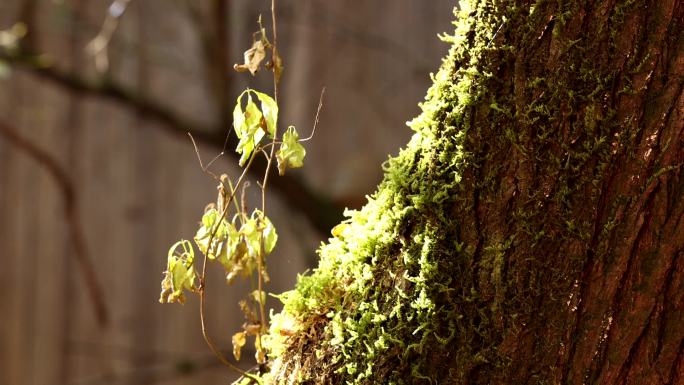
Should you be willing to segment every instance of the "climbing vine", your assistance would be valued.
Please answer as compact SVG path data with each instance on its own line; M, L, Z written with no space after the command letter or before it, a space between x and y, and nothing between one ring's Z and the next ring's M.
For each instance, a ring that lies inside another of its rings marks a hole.
M201 168L218 182L218 193L216 201L206 206L193 241L182 239L171 246L161 284L160 303L184 303L186 294L191 293L199 296L202 331L206 343L221 362L243 376L240 381L262 383L261 376L240 369L219 350L208 334L205 322L205 293L207 264L218 264L225 270L227 285L239 278L256 281L256 288L238 303L246 320L242 328L232 336L233 354L235 360L240 360L242 348L246 345L248 339L254 339L256 365L262 372L267 361L266 335L269 329L269 322L266 316L264 284L269 281L266 266L266 258L274 249L278 240L278 234L266 212L266 192L270 169L275 159L280 176L289 169L302 167L306 151L301 143L309 139L301 139L294 126L289 126L281 135L278 129L278 87L283 67L277 48L277 30L275 8L275 0L271 0L272 28L270 41L260 17L258 21L259 30L253 34L252 46L244 54L244 64L235 64L234 69L239 72L248 72L253 76L264 66L273 75L273 96L251 89L246 89L237 97L233 113L233 130L238 140L235 151L240 154L239 165L242 170L239 176L232 178L227 174L217 176L204 167L197 151ZM243 197L248 184L245 179L255 159L263 155L267 164L262 180L257 183L261 191L261 208L250 208ZM199 259L196 254L196 249L202 255Z

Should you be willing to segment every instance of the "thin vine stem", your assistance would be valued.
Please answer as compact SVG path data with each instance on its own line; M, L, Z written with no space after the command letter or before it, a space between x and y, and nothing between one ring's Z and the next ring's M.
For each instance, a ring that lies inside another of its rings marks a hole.
M202 161L193 138L190 136L194 146L201 166L204 171L220 181L221 185L220 209L220 215L208 239L207 250L204 254L198 291L200 298L200 318L203 338L211 350L221 363L240 374L256 382L261 383L259 378L240 369L226 358L209 336L205 320L205 298L207 261L213 248L213 242L220 226L221 222L225 219L230 207L231 203L235 203L237 214L244 217L245 206L243 201L241 208L237 201L236 195L242 184L246 186L247 182L243 183L245 177L258 153L264 153L267 162L262 183L258 183L261 189L261 215L266 219L266 190L275 153L276 144L282 143L277 140L278 130L275 126L271 142L257 147L250 156L248 161L234 186L228 178L227 184L223 175L219 178L208 170L212 163L222 155L223 151L205 167ZM257 283L258 297L256 301L259 308L260 327L256 337L259 347L259 353L263 353L262 336L267 332L268 326L265 311L265 304L262 296L265 277L265 246L262 232L261 237L261 250L257 257ZM272 26L272 41L271 46L274 101L277 106L279 93L279 75L282 68L277 48L277 31L276 0L271 0ZM316 115L313 131L315 130L322 102L323 90ZM262 364L265 356L261 354L257 357L258 364ZM226 190L230 191L230 195L227 199L223 199ZM244 187L242 196L244 201Z
M300 143L305 142L310 140L314 137L315 131L319 121L319 115L322 108L323 102L323 98L325 93L326 87L323 87L319 98L319 102L316 113L312 129L312 131L309 137L302 139L299 140Z
M277 105L278 99L278 88L279 78L276 73L278 69L275 63L278 57L277 46L277 34L276 11L276 0L271 0L271 4L272 24L273 28L272 35L273 39L272 46L273 71L274 79L274 99Z
M204 288L204 277L206 265L203 268L203 276L200 280L200 286L199 290L200 298L200 310L201 326L203 337L210 349L219 360L223 364L227 367L245 377L247 377L260 384L260 380L258 377L246 372L230 362L216 346L208 335L208 333L205 322L205 316L204 307L205 303Z
M271 46L272 50L272 58L273 66L272 66L274 90L274 99L276 106L278 103L279 89L279 80L277 75L278 67L276 63L278 61L277 40L277 31L276 12L275 8L276 0L271 0L272 26L273 26L272 37L272 42ZM265 197L268 180L273 158L275 151L275 144L277 137L278 126L274 127L274 132L269 155L267 159L267 164L261 188L262 194L262 211L265 217L266 209L266 197Z
M199 281L200 314L201 327L203 338L210 349L221 363L243 376L247 377L260 384L260 380L255 376L244 371L229 361L217 347L213 342L208 333L205 320L205 298L206 276L206 271L208 255L211 251L212 243L221 222L225 217L229 209L231 202L235 197L235 193L246 175L256 155L252 154L249 161L236 183L235 188L230 188L231 193L229 198L225 203L220 216L217 222L218 224L214 229L207 244L207 253L204 253L203 259L202 272Z
M235 206L237 216L238 214L239 216L240 222L241 224L245 222L245 220L243 210L240 205L244 208L244 197L239 204L237 199L233 199L233 202ZM237 191L233 186L233 185L229 178L227 181L232 195L235 195ZM244 194L244 189L250 184L246 181L243 185L243 196ZM233 217L233 222L235 218L236 217Z
M217 220L217 224L214 228L209 238L208 243L207 251L210 251L211 245L220 226L218 225L222 220L226 218L226 215L229 210L230 205L235 196L235 193L239 187L242 183L252 163L256 156L257 152L256 151L251 154L248 162L236 183L235 188L231 193L229 199L225 202L225 206L221 212L221 214ZM205 255L205 262L206 260L206 253Z
M276 6L276 0L271 0L272 32L272 42L271 46L272 52L272 66L274 90L274 102L278 105L279 87L279 81L278 77L279 65L277 46L277 29ZM261 188L262 208L262 215L266 218L266 189L275 151L275 143L277 136L277 125L274 130L269 156L267 158L267 163ZM262 239L261 246L261 252L257 260L257 265L258 277L257 284L260 297L263 289L263 275L264 271L263 260L264 249ZM267 323L265 313L265 305L259 297L259 308L261 328L261 332L256 337L260 339L262 333L266 333Z

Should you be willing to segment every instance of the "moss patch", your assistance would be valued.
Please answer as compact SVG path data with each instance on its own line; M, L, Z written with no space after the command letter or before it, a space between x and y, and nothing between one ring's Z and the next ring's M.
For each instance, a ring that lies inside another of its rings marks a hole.
M320 265L308 275L300 276L295 289L280 295L285 310L274 316L267 342L273 361L265 383L292 384L430 384L463 383L480 368L506 368L512 359L502 346L524 326L553 315L531 313L541 301L564 304L587 254L584 248L597 233L591 210L600 201L600 184L615 153L630 153L625 144L636 133L616 118L616 111L605 101L619 79L617 73L603 63L613 46L620 44L616 31L636 2L629 2L610 18L616 25L592 27L606 38L586 39L576 2L541 1L525 7L504 1L461 1L454 34L441 37L452 45L421 106L422 114L408 124L416 132L401 153L384 163L385 179L361 210L346 212L347 220L333 229L333 237L319 249ZM536 346L532 357L541 359L556 345ZM548 260L534 259L534 253L543 248L559 256ZM542 66L553 61L568 63L549 72ZM514 251L524 255L512 266L508 259ZM486 207L492 217L501 217L500 224L483 216ZM562 250L559 241L579 247ZM606 54L586 55L590 50L606 50ZM635 67L644 61L631 59Z
M466 110L480 99L482 80L492 76L481 72L479 61L488 51L497 28L503 22L482 2L462 2L454 35L442 36L453 45L429 91L420 116L408 124L416 132L405 149L384 164L385 179L360 211L346 211L347 220L332 231L336 236L320 248L320 264L311 274L300 276L295 289L280 296L284 304L284 312L275 316L269 342L275 359L271 374L281 383L337 383L358 384L371 383L404 384L421 380L427 383L438 383L442 374L430 373L423 361L427 350L452 352L454 338L459 332L457 325L463 323L463 316L452 304L457 293L450 274L458 264L466 264L470 258L453 233L443 230L456 228L459 222L449 216L449 209L459 198L453 194L462 180L461 172L470 155L463 148L468 127ZM464 301L470 301L478 293L468 292ZM479 360L496 359L480 354ZM290 329L282 330L283 323L290 325ZM478 28L473 27L477 18Z

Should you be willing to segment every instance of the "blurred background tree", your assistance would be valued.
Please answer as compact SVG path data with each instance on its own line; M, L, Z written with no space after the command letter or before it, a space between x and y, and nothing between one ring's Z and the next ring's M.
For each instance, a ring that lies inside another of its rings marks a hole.
M0 271L0 384L128 384L225 382L228 375L203 344L195 304L191 300L186 311L156 305L159 281L152 278L163 270L167 248L178 236L193 234L204 204L215 196L215 183L202 174L186 132L192 132L205 159L223 150L234 98L246 87L270 90L269 76L238 76L231 69L249 46L260 13L267 16L270 2L249 0L3 0L0 5L0 239L2 267ZM296 275L314 264L316 247L340 218L344 207L358 208L381 178L381 163L407 141L411 133L403 123L418 113L417 105L447 48L434 35L450 29L452 0L433 0L429 6L418 0L370 1L283 0L279 3L280 49L285 65L280 105L284 121L294 123L304 135L312 125L321 87L327 88L319 129L308 146L307 167L273 180L270 196L273 220L281 235L279 246L269 262L272 281L267 290L277 292L292 287ZM211 311L209 325L223 347L230 349L230 334L242 320L237 305L240 286L225 288L215 278L216 288L207 298ZM215 166L215 170L237 173L231 150Z

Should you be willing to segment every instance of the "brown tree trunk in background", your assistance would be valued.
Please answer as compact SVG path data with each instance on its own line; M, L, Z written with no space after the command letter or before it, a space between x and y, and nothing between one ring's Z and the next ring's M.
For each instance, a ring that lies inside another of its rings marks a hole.
M465 1L451 50L423 107L424 114L412 124L417 133L405 151L386 165L387 175L369 204L352 218L321 251L321 266L297 285L296 294L285 300L286 314L298 320L298 333L280 332L288 349L275 359L271 373L282 383L298 377L305 383L420 384L684 384L684 36L684 2L679 0L503 1Z

